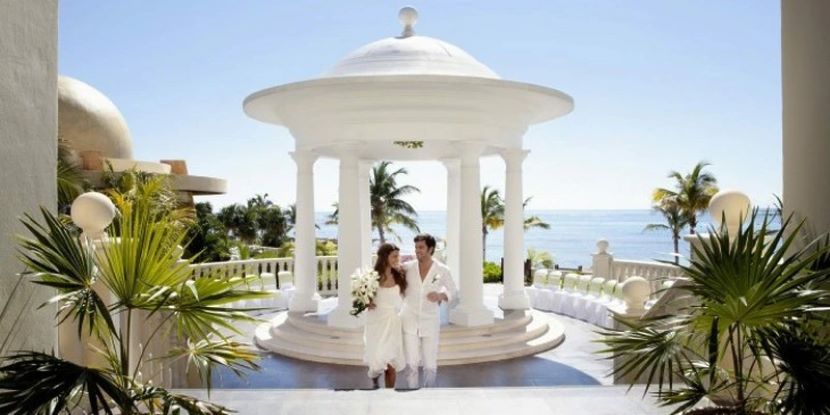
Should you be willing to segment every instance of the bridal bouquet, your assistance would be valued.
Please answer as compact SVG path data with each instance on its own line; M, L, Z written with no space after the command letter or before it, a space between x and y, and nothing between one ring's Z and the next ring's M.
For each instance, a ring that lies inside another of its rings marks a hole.
M358 269L351 277L351 290L353 301L351 315L356 316L366 310L376 294L379 286L379 274L374 270L365 270Z

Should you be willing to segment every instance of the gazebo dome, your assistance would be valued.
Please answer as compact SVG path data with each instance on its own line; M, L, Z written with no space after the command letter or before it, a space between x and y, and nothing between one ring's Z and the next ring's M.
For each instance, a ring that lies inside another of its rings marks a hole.
M424 36L400 36L382 39L360 47L344 57L329 71L321 77L325 78L355 76L414 75L438 75L461 76L500 79L497 74L459 47L435 38Z

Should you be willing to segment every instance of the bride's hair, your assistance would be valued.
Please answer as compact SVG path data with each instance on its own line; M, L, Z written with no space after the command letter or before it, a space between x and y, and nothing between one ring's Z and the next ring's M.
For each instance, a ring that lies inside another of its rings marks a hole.
M389 265L389 256L394 252L399 252L400 250L397 246L391 243L384 243L378 248L377 255L377 259L374 268L382 278L385 275L386 269ZM404 274L400 269L392 267L391 271L395 282L399 287L401 294L405 293L407 286L407 282Z

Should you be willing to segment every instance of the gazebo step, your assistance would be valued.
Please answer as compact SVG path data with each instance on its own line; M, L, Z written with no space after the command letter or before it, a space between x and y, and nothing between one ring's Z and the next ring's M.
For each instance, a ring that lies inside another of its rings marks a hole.
M557 346L564 340L564 330L561 325L547 315L534 312L526 315L528 322L524 327L509 320L500 324L515 326L512 330L492 329L493 334L472 335L467 337L458 337L443 338L443 331L439 348L439 365L454 365L502 360L539 353ZM259 347L272 352L299 359L327 363L362 366L363 345L361 332L359 338L356 331L347 337L339 337L323 335L318 332L306 332L301 329L307 325L300 324L301 328L287 322L294 322L283 313L268 324L261 325L257 328L255 342ZM321 325L315 322L310 325Z

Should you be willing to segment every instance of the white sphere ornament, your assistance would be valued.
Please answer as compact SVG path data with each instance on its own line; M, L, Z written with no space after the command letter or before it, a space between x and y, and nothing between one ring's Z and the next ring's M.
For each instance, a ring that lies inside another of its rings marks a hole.
M637 276L633 276L626 279L622 284L622 291L624 300L626 305L627 311L640 311L644 310L645 303L648 299L651 293L650 284L645 278Z
M741 223L744 222L751 211L751 203L750 199L745 193L735 190L721 190L712 197L709 204L708 210L713 222L718 230L725 226L730 235L734 235L738 233Z
M402 37L406 37L413 36L414 32L413 28L417 21L418 17L418 13L415 7L407 6L400 9L398 16L400 22L404 27Z
M609 243L607 239L599 239L596 243L596 245L598 253L607 253L609 247Z
M116 214L116 208L110 199L103 194L96 192L87 192L77 197L73 202L71 206L71 216L73 223L83 230L84 234L90 238L95 238L100 237L106 227L110 225Z

